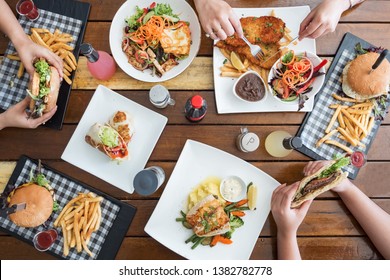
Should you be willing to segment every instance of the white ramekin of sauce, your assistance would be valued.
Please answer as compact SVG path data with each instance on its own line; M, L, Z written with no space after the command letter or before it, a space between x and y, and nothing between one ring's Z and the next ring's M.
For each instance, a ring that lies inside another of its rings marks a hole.
M232 202L236 202L240 200L245 198L246 194L246 186L244 182L240 177L236 176L230 176L225 178L221 181L220 188L220 192L223 198L227 201Z

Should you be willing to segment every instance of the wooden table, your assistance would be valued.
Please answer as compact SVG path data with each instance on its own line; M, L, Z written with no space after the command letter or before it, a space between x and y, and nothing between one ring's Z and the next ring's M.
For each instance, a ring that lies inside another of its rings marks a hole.
M148 100L148 90L152 84L138 82L126 75L119 69L114 77L108 82L103 83L126 97L168 117L169 121L149 160L148 165L158 165L163 167L169 178L185 142L189 138L205 143L238 156L266 172L279 181L291 183L301 179L303 166L311 159L297 152L291 153L288 157L278 160L268 155L264 148L264 138L274 130L285 130L293 134L296 133L304 117L305 113L266 113L217 115L213 87L212 62L212 41L206 38L203 33L200 51L197 57L188 69L178 77L162 84L169 88L176 102L175 106L160 110L153 107ZM160 188L158 192L147 198L134 194L130 195L86 172L59 159L90 100L98 83L89 74L86 68L86 59L81 57L77 71L63 129L59 131L46 128L31 130L8 128L0 131L0 180L6 182L15 163L21 154L41 159L50 166L121 200L136 206L138 210L117 255L117 259L183 259L144 233L144 227L165 187ZM357 222L337 196L330 192L327 192L314 201L298 232L298 241L303 259L382 259L380 255ZM342 18L335 32L317 40L317 53L323 57L333 57L345 32L350 32L376 45L390 48L390 23L388 15L390 8L390 1L368 0L352 12ZM387 116L368 154L368 163L361 171L355 182L358 187L390 214L390 190L387 177L390 172L390 118ZM119 0L104 1L98 0L90 0L92 6L84 40L91 43L95 48L110 52L109 43L109 28L114 15L123 2ZM53 259L51 255L39 252L25 243L4 233L0 233L0 259ZM261 232L250 259L277 259L276 226L271 214ZM183 112L185 101L195 93L200 93L207 101L209 105L208 112L204 120L196 125L185 120ZM318 0L305 1L301 0L229 0L232 7L271 7L309 4L312 9L322 1ZM258 134L262 141L258 151L247 154L239 151L235 146L235 138L239 132L241 126L248 126L250 130ZM8 39L1 35L0 42L1 55L5 51ZM7 0L11 7L15 7L17 0Z

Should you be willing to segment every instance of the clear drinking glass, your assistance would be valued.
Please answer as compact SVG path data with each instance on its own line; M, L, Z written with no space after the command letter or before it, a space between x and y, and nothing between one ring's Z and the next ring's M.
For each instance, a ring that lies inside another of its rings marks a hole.
M50 230L38 232L34 237L33 240L34 247L39 251L45 251L49 249L55 241L57 239L58 235L57 231L54 229L50 229Z
M155 85L150 89L149 93L149 97L150 101L155 107L160 108L164 108L168 106L169 105L175 105L175 100L171 98L169 92L164 86L160 85Z
M34 21L38 19L40 15L38 9L32 0L20 0L16 5L16 10L18 13L19 14L23 16L26 16L29 20Z
M133 185L136 193L140 194L145 196L153 194L163 183L165 179L165 173L163 169L161 167L157 166L152 166L144 169L139 172L138 172L133 181Z

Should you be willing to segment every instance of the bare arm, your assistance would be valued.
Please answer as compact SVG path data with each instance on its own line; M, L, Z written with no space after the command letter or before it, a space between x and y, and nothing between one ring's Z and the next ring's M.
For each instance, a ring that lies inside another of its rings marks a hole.
M298 247L296 234L299 226L302 222L311 204L312 200L304 202L299 208L291 209L291 201L294 194L299 185L299 181L291 185L282 185L275 189L272 196L271 205L272 214L277 225L277 241L278 259L293 260L298 260L302 258Z
M1 13L0 20L0 30L8 36L13 43L25 67L27 72L32 75L34 71L33 62L35 58L43 57L52 65L57 69L61 78L63 75L63 64L61 58L60 58L48 49L38 45L33 42L27 37L19 23L15 17L11 9L4 0L0 0L0 9Z
M13 43L28 73L32 76L34 69L33 63L34 59L41 57L45 58L50 64L56 67L61 77L63 74L62 70L63 66L61 58L60 58L49 50L32 42L27 36L12 12L10 8L4 0L0 0L0 9L1 13L0 20L0 31L6 34ZM12 106L6 111L0 114L0 130L7 127L35 128L41 124L44 123L52 117L56 111L56 107L52 110L41 117L37 119L32 119L28 117L25 111L30 101L30 97L26 97L24 100Z
M344 203L359 223L366 233L377 249L386 259L390 259L390 214L385 211L376 204L359 189L348 179L344 179L338 186L332 188L332 191L337 192ZM326 163L325 161L318 161L316 162L311 162L305 166L304 170L305 176L314 173Z
M354 184L347 180L345 189L338 190L340 189L335 189L345 204L364 230L377 249L385 259L390 259L390 215L381 208L368 197L358 188Z

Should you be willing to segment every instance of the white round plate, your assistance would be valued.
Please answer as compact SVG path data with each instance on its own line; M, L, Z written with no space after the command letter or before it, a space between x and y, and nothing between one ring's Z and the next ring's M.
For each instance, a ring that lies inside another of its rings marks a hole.
M323 85L325 80L325 74L317 77L316 78L311 86L313 89L305 95L310 99L310 98L314 98L315 95L319 92ZM315 67L322 62L322 59L315 54L311 52L307 51L295 51L296 56L297 55L301 55L305 53L307 58L311 60L313 67ZM276 96L273 92L273 91L270 85L269 87L269 91L272 96L277 100L282 103L288 105L298 105L298 98L292 101L284 101ZM269 73L268 79L268 83L269 85L272 79L273 79L275 75L274 72L276 68L276 67L280 61L280 59L279 58L272 67ZM324 66L318 71L325 73L326 73L325 66Z
M179 64L167 72L161 77L151 75L151 71L149 70L140 71L134 68L128 61L126 54L122 51L121 44L124 33L124 29L126 25L125 19L135 14L135 7L138 6L141 8L148 7L154 1L150 0L140 0L138 1L126 1L119 9L115 15L110 28L110 46L112 54L116 62L122 70L130 76L138 80L146 82L162 82L174 78L185 70L191 63L197 54L200 46L200 41L201 31L199 22L196 14L190 5L185 1L180 1L166 0L158 3L170 4L171 7L174 13L179 15L180 20L190 22L191 38L192 42L189 55L186 59L179 61Z

